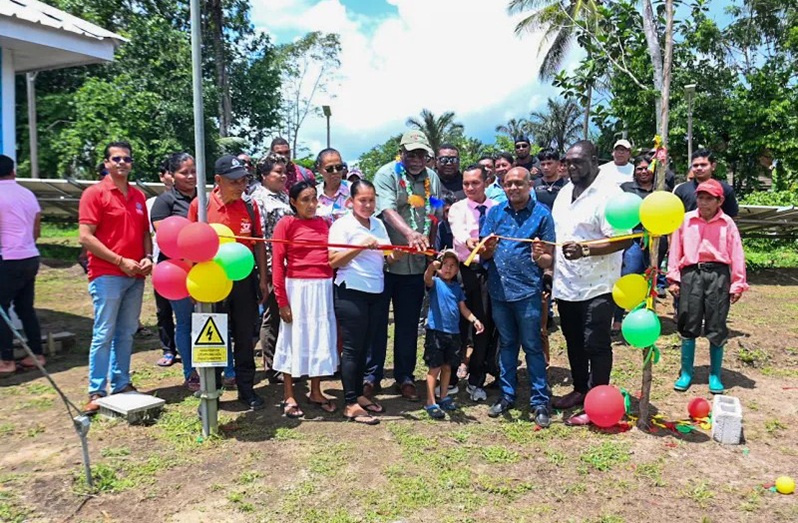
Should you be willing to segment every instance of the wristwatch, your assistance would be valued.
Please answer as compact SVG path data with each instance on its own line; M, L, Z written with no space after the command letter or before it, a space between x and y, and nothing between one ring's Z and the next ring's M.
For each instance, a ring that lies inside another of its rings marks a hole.
M590 246L588 245L582 245L581 248L583 257L589 257L590 255Z

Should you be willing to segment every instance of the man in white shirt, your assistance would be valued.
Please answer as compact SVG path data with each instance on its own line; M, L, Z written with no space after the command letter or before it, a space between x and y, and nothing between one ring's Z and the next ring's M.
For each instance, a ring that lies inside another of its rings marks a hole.
M613 183L620 188L621 183L633 181L634 167L631 161L631 153L632 145L628 140L622 139L615 142L613 150L613 161L605 164L601 165L599 169L600 183L603 185Z
M612 365L611 324L615 306L611 294L614 283L620 278L623 250L631 244L629 240L616 242L600 241L617 233L605 219L605 204L612 198L623 193L618 187L602 185L600 178L595 145L588 141L580 141L571 147L563 160L569 171L571 183L562 188L554 203L552 213L558 242L565 244L555 252L553 295L557 302L563 333L566 340L574 387L572 392L551 402L555 409L566 410L582 404L590 388L609 383ZM585 413L569 418L567 424L586 424L590 421Z

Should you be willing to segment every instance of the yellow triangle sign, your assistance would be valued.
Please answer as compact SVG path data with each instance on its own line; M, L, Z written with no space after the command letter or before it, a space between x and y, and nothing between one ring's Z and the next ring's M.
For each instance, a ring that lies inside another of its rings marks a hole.
M225 346L225 342L222 337L221 334L212 317L208 317L206 322L194 343L195 346Z

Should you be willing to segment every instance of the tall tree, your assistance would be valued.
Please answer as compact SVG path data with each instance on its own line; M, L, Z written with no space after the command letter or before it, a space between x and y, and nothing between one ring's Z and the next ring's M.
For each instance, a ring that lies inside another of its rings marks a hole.
M216 84L219 92L218 99L219 133L221 137L228 137L232 116L232 104L226 56L224 32L224 10L222 0L208 0L207 7L210 20L209 26L213 48L213 53L216 72Z
M299 133L308 115L321 116L321 108L314 104L318 94L327 94L334 98L333 88L337 85L336 71L340 66L341 45L339 34L325 33L316 31L308 34L294 42L278 47L278 66L282 72L282 91L281 130L285 137L292 145L292 151L296 156Z
M464 128L462 124L455 121L455 113L451 111L444 112L439 117L427 109L423 109L420 114L420 118L411 117L407 120L406 125L422 131L426 136L435 155L443 143L456 141L463 134Z
M496 132L505 134L512 139L518 136L529 132L529 121L525 119L521 119L511 118L507 123L496 126L495 130Z
M537 144L542 148L550 147L555 144L560 153L564 152L566 145L576 141L580 127L578 121L581 110L573 100L561 100L549 98L547 102L547 111L534 111L530 113L529 122L529 130Z

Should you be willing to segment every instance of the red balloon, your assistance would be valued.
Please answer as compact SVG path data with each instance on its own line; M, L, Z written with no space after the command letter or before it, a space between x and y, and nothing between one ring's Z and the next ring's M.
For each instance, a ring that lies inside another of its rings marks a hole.
M156 238L160 251L170 258L180 258L180 251L178 245L178 237L181 230L185 227L192 223L186 218L179 216L171 216L158 223L156 234Z
M704 418L708 416L711 410L711 405L706 399L702 398L693 398L688 405L688 409L689 415L693 418Z
M163 297L170 300L179 300L189 296L186 283L188 271L188 265L181 261L165 260L155 266L152 273L152 280L154 288Z
M621 419L625 413L625 406L623 396L617 388L609 385L601 385L595 387L589 391L585 399L584 406L585 411L593 424L603 428L611 427L617 424Z
M180 231L177 244L182 258L198 263L212 260L218 251L219 243L219 236L211 226L206 223L196 222L188 225Z

